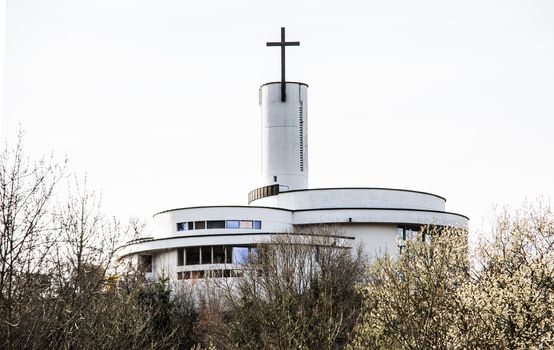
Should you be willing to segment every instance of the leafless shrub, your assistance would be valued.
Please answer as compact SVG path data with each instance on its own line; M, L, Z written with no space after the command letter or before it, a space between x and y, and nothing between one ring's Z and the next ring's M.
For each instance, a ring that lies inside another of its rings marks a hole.
M346 246L334 227L319 226L307 230L277 236L269 242L260 245L245 267L243 277L236 280L234 284L218 291L219 299L213 297L206 302L208 316L200 312L200 319L209 329L205 332L217 334L217 337L208 337L204 344L214 344L216 348L227 349L239 348L244 349L330 349L342 347L348 340L361 310L361 299L355 290L355 285L364 279L365 259L359 250L352 251L350 246Z

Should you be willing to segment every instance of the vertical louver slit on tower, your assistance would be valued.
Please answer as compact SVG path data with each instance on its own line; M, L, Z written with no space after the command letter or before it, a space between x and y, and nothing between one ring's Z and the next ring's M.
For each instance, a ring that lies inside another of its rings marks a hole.
M304 161L303 132L303 122L304 124L303 117L303 102L304 101L300 100L299 113L299 136L300 166L300 171L304 171Z

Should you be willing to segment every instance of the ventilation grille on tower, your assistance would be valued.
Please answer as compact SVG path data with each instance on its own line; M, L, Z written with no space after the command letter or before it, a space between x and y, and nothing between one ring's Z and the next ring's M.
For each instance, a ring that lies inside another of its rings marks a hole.
M299 113L299 147L300 171L304 172L304 138L303 129L304 124L303 113L303 102L304 101L300 100Z

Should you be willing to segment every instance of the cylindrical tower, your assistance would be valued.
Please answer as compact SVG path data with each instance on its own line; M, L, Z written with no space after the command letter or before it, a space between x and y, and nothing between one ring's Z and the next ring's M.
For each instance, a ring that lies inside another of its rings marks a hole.
M308 188L308 133L307 84L292 82L286 82L286 101L282 101L281 88L281 82L263 84L260 88L262 146L261 144L262 186L279 185L279 190L284 191Z

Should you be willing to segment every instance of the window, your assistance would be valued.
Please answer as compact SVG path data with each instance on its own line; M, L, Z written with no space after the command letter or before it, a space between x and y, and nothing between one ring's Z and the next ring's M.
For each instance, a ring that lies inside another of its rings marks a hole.
M183 248L179 248L178 250L177 248L177 266L183 266L184 264L184 250Z
M400 240L404 240L406 239L405 234L405 228L403 227L398 227L397 230L397 239Z
M312 254L314 261L320 263L320 247L318 246L314 246L312 249Z
M186 256L185 254L186 260L186 265L193 265L200 264L200 248L198 247L190 247L186 248Z
M205 223L207 222L203 221L195 221L195 230L205 229L206 228Z
M261 221L254 221L254 229L261 229Z
M194 230L194 222L188 222L188 230Z
M202 270L200 271L192 271L191 274L191 278L193 279L197 279L204 278L205 274L206 273Z
M224 246L225 248L225 263L232 263L232 246Z
M254 247L251 247L250 249L249 256L250 257L248 257L250 261L255 262L255 263L259 261L258 258L258 249Z
M226 228L229 229L238 229L240 225L240 224L239 220L227 220L226 223Z
M211 264L212 262L212 251L211 246L203 246L205 247L201 247L201 264Z
M177 279L179 280L183 280L190 279L190 271L180 271L178 272L177 273Z
M213 246L213 263L216 264L221 264L226 262L225 257L225 246Z
M140 271L148 273L151 273L152 271L152 255L139 255L139 267Z
M416 237L418 232L416 229L406 229L405 232L405 236L407 240L408 240L412 239Z
M243 265L247 263L248 262L248 258L249 248L247 247L233 247L232 249L233 263L236 264Z
M189 223L186 222L179 222L181 223L177 223L177 231L186 231L188 226L187 224Z
M224 220L220 220L218 221L207 221L207 229L224 229L225 227L225 222Z
M252 229L253 227L253 221L249 220L241 220L240 223L240 228L243 229Z

